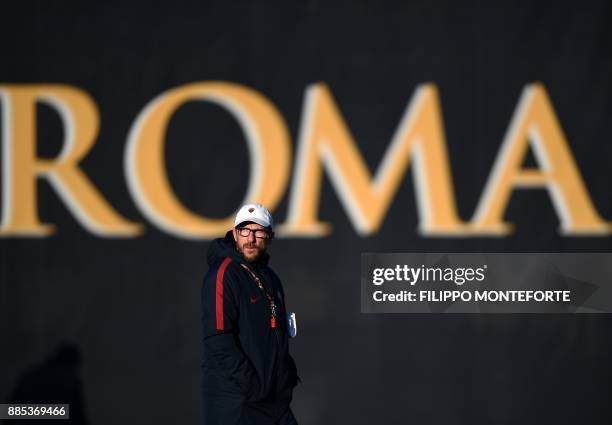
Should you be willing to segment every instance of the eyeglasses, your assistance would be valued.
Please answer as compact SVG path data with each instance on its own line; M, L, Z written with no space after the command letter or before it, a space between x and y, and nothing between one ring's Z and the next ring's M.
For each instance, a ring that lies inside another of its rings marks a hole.
M270 237L270 232L266 230L262 229L252 229L245 227L240 227L242 228L237 228L237 230L240 236L245 237L249 237L252 232L256 238L263 239L269 239Z

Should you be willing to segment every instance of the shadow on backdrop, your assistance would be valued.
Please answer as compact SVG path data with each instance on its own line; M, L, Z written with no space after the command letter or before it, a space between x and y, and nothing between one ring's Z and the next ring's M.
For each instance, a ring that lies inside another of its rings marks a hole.
M77 346L71 343L63 343L42 363L27 370L19 377L15 388L11 394L8 402L12 404L32 404L36 403L47 404L70 404L70 419L58 421L74 424L88 424L83 401L82 384L79 375L79 370L81 363L81 354ZM33 424L40 424L40 419L5 419L2 424L16 424L20 425Z

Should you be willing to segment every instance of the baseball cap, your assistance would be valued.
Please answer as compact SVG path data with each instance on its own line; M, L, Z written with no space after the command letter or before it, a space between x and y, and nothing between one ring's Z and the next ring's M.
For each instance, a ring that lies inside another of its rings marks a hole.
M270 229L272 229L273 225L273 219L271 213L263 205L256 203L250 203L242 206L239 210L236 216L234 226L238 226L240 224L244 222L253 222L261 225Z

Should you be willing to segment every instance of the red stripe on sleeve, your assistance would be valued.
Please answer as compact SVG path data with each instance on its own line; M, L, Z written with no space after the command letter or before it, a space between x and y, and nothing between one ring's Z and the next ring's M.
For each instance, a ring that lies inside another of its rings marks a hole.
M217 272L216 279L216 330L224 330L223 304L223 279L225 271L230 262L233 261L228 257L223 260Z

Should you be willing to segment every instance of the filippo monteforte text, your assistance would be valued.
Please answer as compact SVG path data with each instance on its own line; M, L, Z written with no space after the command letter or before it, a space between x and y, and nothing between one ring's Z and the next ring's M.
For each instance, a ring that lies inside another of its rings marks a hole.
M608 236L612 227L596 210L544 86L538 83L525 85L475 211L470 220L463 220L458 214L437 87L430 82L417 87L375 172L371 173L328 87L320 82L307 87L294 160L287 125L277 108L263 95L252 89L235 83L210 81L184 85L162 93L147 104L135 118L128 134L123 159L125 177L132 199L146 218L157 227L175 236L198 239L209 239L219 236L232 226L234 213L223 219L215 219L196 214L181 203L173 191L165 169L164 147L167 124L179 106L192 101L211 102L223 108L234 117L244 132L250 158L251 172L244 202L261 202L273 211L285 195L291 177L288 214L285 221L275 229L280 237L322 237L332 232L332 225L317 218L323 173L327 174L348 217L358 235L371 235L378 231L408 169L412 169L419 217L418 230L423 236L503 236L512 233L511 224L502 220L514 190L521 188L547 189L563 235ZM2 209L0 237L45 237L54 233L54 225L39 220L36 179L45 178L83 227L100 237L135 237L144 233L144 226L124 218L96 187L79 165L97 140L100 118L94 98L75 86L44 84L0 84L0 100L2 108ZM64 127L63 149L55 159L45 159L36 157L36 103L44 103L56 111ZM522 165L530 149L538 165L527 169Z

